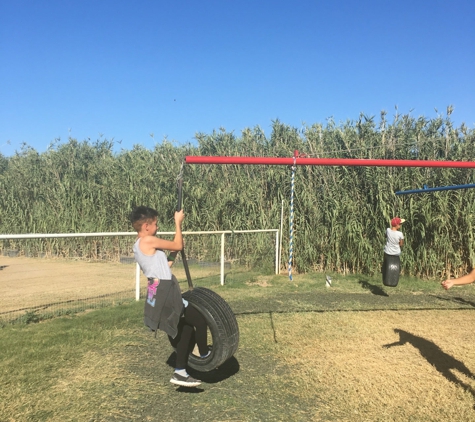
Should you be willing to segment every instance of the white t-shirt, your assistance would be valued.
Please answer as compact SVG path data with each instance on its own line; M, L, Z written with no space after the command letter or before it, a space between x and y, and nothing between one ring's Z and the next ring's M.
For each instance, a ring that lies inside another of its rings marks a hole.
M402 233L398 231L387 228L386 233L387 238L385 247L384 248L384 252L388 255L394 255L399 256L401 253L401 249L399 244L400 240L404 239L404 237Z

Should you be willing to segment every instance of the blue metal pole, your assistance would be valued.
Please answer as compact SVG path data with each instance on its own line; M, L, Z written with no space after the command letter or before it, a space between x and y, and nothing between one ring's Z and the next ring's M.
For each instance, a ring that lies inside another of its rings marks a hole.
M442 187L428 188L425 184L423 188L423 189L414 190L400 191L399 191L394 194L398 195L411 194L421 193L425 193L437 191L451 190L464 189L471 188L475 188L475 184L465 184L467 185L462 185L448 186Z

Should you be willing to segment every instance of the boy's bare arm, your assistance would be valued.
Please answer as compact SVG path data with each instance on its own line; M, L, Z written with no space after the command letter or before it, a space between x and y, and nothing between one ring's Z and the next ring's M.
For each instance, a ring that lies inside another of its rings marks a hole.
M182 223L184 219L184 214L182 210L175 213L175 235L173 240L167 240L159 238L155 236L143 236L140 247L142 251L146 254L150 255L154 253L156 249L163 250L175 251L179 251L183 249Z
M167 240L155 237L156 236L147 236L142 239L141 244L141 248L143 252L149 254L153 254L155 250L160 249L158 250L180 251L183 247L183 240L180 232L178 240L176 234L174 240Z

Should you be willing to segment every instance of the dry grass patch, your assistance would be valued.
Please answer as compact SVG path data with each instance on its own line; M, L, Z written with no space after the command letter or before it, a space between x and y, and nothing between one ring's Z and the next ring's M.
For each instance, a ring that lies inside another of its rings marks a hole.
M282 364L291 366L295 376L290 382L303 400L315 400L314 420L326 420L333 417L337 420L368 421L382 420L441 421L446 420L469 421L474 420L475 366L474 341L469 328L475 323L475 312L430 311L410 312L370 312L312 313L292 315L273 315L273 321Z

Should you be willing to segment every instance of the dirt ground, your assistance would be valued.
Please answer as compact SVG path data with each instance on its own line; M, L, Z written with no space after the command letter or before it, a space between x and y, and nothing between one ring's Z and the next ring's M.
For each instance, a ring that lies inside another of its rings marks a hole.
M40 306L51 303L74 299L81 299L108 294L113 292L130 291L133 298L135 286L135 264L129 264L90 262L53 259L17 257L0 257L0 314L16 310Z
M23 313L29 309L49 306L53 304L57 307L66 302L81 301L93 301L105 295L114 295L118 297L131 299L135 298L136 280L136 263L102 262L91 262L75 260L0 256L0 317L7 317L15 313ZM180 280L186 280L183 268L178 266L173 270ZM219 269L215 268L210 270L204 269L197 275L205 276L212 272L219 272ZM140 273L140 279L141 291L146 287L146 278Z

